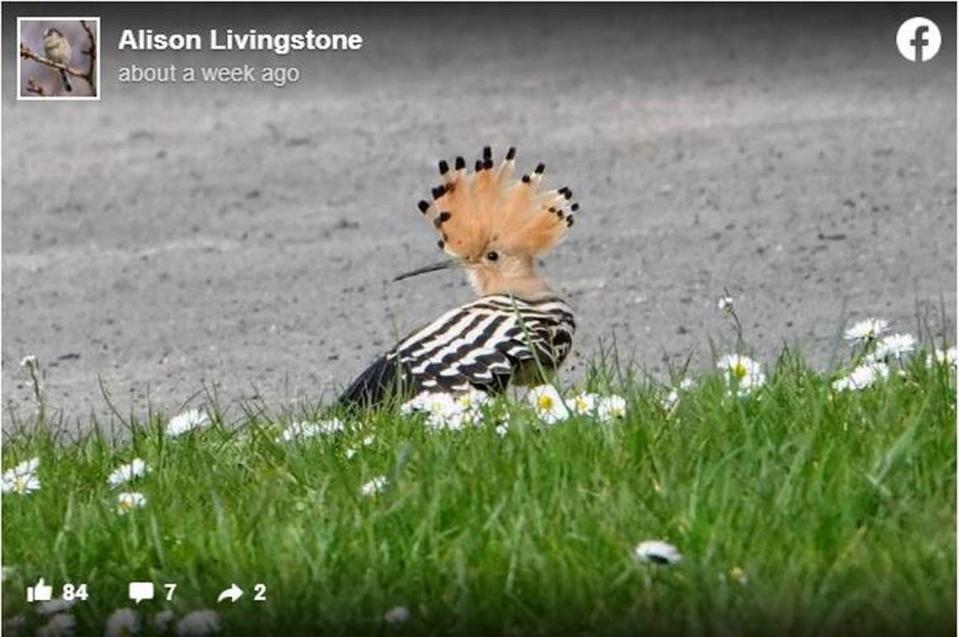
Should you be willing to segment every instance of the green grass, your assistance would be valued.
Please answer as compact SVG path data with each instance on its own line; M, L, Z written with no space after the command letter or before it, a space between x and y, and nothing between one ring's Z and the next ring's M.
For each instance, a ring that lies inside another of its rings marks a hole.
M501 439L489 425L458 432L429 433L418 418L383 411L353 422L354 431L287 444L275 440L292 416L217 413L212 427L171 440L162 434L166 419L158 416L135 427L126 442L114 445L98 435L63 445L42 424L4 444L4 467L39 455L42 489L30 495L3 497L3 564L14 569L5 581L4 618L24 611L23 588L41 575L57 585L87 581L91 599L73 608L85 634L102 634L103 617L127 602L126 581L178 582L174 602L143 602L146 615L170 606L179 613L205 607L221 609L228 634L557 634L690 634L781 635L954 633L956 609L955 521L956 517L955 373L916 357L905 373L864 391L835 394L823 377L787 355L774 366L765 387L750 398L729 398L721 376L705 375L671 413L661 407L662 389L644 381L597 373L589 382L595 389L623 394L630 405L625 419L605 426L583 416L544 429L523 402L497 403L512 429ZM630 551L644 539L664 539L678 546L685 559L672 567L636 562ZM153 472L121 490L107 487L110 471L135 457L145 459ZM127 516L116 514L116 491L141 490L150 502ZM248 592L234 608L215 604L215 595L234 581ZM383 624L383 612L400 605L410 608L411 619L400 627ZM382 474L390 485L374 498L360 495L361 485ZM249 599L255 582L266 582L268 602L258 605ZM747 574L745 583L729 575L735 567ZM343 452L354 445L360 450L349 460ZM359 445L372 432L374 444Z

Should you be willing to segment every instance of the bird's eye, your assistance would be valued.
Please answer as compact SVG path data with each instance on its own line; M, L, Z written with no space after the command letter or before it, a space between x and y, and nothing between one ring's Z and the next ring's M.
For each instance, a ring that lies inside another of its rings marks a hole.
M498 260L499 256L497 252L495 251L489 251L486 256L487 260L491 261L495 261Z

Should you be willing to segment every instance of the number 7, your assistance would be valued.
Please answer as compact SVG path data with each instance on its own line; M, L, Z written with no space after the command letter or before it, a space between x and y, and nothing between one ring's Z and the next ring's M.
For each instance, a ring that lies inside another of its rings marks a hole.
M175 589L176 589L177 585L176 583L167 583L163 586L167 589L166 601L172 601Z

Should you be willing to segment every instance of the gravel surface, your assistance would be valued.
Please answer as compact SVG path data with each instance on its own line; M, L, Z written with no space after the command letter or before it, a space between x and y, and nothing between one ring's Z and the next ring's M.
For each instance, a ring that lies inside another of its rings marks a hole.
M725 348L734 337L716 302L728 288L755 354L768 362L784 344L798 344L816 366L828 366L846 320L873 314L891 319L897 329L916 332L918 318L933 331L953 336L956 298L956 114L955 7L713 6L680 7L484 6L380 8L295 7L285 14L249 5L234 19L236 28L297 29L315 25L364 33L361 52L295 55L186 53L148 55L115 51L119 25L172 29L183 16L166 11L104 16L103 99L97 103L17 103L7 91L3 105L2 370L5 430L32 412L31 390L18 361L36 354L44 367L47 402L72 424L108 414L99 379L122 413L180 409L206 386L227 406L258 397L275 410L329 399L395 338L472 294L462 277L449 272L392 284L391 276L436 259L435 238L414 207L437 181L436 159L517 145L521 165L547 162L547 177L572 187L583 209L567 241L543 261L543 272L576 308L579 329L569 370L574 377L605 341L662 379L692 355L694 367L710 365L710 339ZM122 85L115 80L120 65L182 64L298 65L304 77L294 86ZM944 46L935 60L919 66L901 59L893 41L899 22L915 13L934 18L943 30ZM229 24L225 7L197 13L192 31ZM5 12L5 70L11 76L13 12Z

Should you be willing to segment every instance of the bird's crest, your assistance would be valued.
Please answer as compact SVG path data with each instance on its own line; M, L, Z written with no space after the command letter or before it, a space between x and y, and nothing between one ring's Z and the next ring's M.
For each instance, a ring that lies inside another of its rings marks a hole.
M439 170L444 183L432 190L432 202L420 201L419 208L441 237L439 245L448 254L466 260L480 258L491 242L508 253L532 257L546 252L561 240L573 222L573 213L578 210L578 204L571 203L572 191L565 187L549 190L540 190L545 168L543 163L538 164L533 172L514 179L515 161L515 148L510 148L502 162L495 167L490 147L484 147L482 158L476 161L473 171L468 171L464 158L456 157L452 169L446 161L439 162Z

